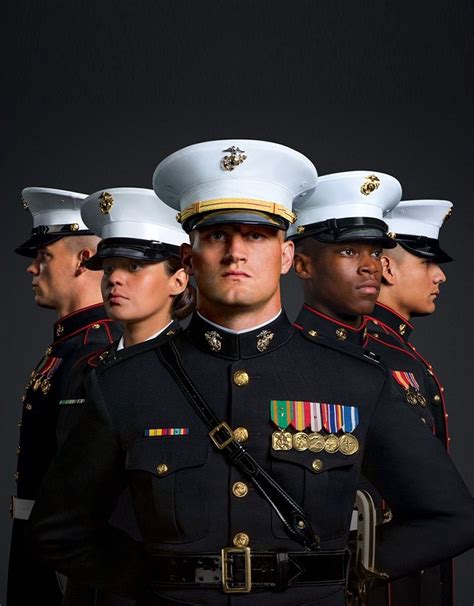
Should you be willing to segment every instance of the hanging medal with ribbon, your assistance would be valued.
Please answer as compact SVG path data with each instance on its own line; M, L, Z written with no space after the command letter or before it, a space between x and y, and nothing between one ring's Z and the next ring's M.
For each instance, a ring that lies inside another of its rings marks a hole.
M272 448L275 450L292 450L292 434L286 430L292 421L294 415L293 402L285 400L270 400L270 417L272 421L279 429L272 434Z

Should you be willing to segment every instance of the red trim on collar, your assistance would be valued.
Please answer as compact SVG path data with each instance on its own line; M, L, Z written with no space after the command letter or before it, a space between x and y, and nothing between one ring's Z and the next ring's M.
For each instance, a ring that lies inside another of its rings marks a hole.
M103 324L105 325L113 322L113 320L109 319L100 319L102 320L97 320L90 323L84 326L83 326L75 331L64 336L54 341L53 346L54 346L71 337L76 335L85 330L89 329L92 325L97 324Z
M303 326L300 325L295 322L293 322L292 325L293 326L299 330L303 330L304 329Z
M362 320L361 327L355 328L342 322L328 316L318 311L311 307L307 304L303 304L303 308L307 309L308 311L325 319L337 325L342 326L352 331L357 333L364 329L367 322L367 316L361 316Z
M393 309L388 306L381 303L377 301L376 305L381 307L392 313L402 320L405 323L413 330L414 329L414 325L400 314Z
M375 338L373 335L369 333L369 339L371 339L375 342L378 343L382 343L383 345L391 348L401 352L415 360L417 359L416 356L402 348L392 345L379 338Z
M74 311L67 315L60 318L55 322L55 324L64 322L65 320L85 311L88 310L99 307L101 307L104 305L102 301L101 303L99 303L84 307Z

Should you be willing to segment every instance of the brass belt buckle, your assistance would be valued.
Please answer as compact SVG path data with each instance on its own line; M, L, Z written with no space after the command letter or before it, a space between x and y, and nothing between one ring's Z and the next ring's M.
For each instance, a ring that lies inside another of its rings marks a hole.
M236 547L229 547L221 549L222 580L223 589L224 593L249 593L251 590L251 555L249 547L238 548ZM235 553L240 554L244 557L245 581L237 586L230 586L234 582L229 575L228 566L229 560L228 556Z
M233 441L234 435L232 430L226 422L222 422L209 432L210 437L218 449L222 450L229 444ZM220 442L217 436L218 432L222 429L226 429L230 437Z

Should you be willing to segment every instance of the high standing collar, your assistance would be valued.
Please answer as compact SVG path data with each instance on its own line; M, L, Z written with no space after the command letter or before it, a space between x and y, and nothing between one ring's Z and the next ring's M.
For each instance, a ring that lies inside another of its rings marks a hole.
M53 344L68 338L74 334L87 328L94 329L95 325L100 329L100 323L104 321L112 322L107 315L103 304L98 304L80 309L66 316L54 323Z
M370 317L376 322L380 322L386 325L399 335L407 342L414 328L414 327L410 322L391 308L383 304L377 303Z
M223 328L217 327L195 313L189 325L185 331L189 337L200 349L220 357L232 359L239 359L255 357L277 349L289 340L294 333L294 329L283 311L276 319L256 329L240 333L229 332Z
M339 343L351 343L357 346L363 347L367 334L365 318L362 322L360 327L355 328L327 316L305 304L301 310L294 324L298 328L302 329L313 336L323 336Z

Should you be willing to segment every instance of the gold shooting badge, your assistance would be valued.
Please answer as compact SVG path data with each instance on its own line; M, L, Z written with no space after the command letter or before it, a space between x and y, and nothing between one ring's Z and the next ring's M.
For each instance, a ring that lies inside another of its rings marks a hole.
M325 445L325 441L324 436L319 433L315 432L309 434L309 442L308 449L313 452L320 452L324 450Z
M352 455L356 453L359 449L359 443L356 437L350 433L346 433L339 437L339 450L342 454L347 455Z
M287 451L292 449L292 433L280 430L276 431L272 434L272 450L280 450Z
M339 449L339 440L337 436L333 434L327 434L329 435L325 436L325 441L324 450L329 453L334 453L338 451Z
M309 435L303 432L299 432L293 435L293 449L300 451L304 451L308 449L310 441Z

